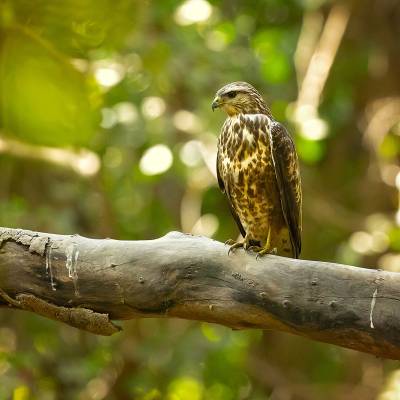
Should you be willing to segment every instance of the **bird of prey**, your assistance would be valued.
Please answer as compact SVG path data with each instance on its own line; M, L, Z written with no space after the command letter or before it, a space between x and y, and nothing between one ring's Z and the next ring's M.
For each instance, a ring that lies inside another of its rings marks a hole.
M212 104L212 109L221 108L228 114L221 131L218 142L217 165L217 174L219 186L227 197L232 214L244 239L238 242L228 241L231 246L229 251L240 247L257 252L259 256L270 253L298 259L301 250L302 202L301 181L297 153L292 139L283 125L273 119L271 112L261 96L255 88L246 82L234 82L226 85L216 92L216 96Z

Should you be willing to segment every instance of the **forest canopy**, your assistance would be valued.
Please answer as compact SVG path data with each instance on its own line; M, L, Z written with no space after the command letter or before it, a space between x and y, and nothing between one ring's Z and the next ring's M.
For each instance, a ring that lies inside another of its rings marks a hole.
M239 234L216 180L215 163L217 137L225 115L211 111L215 91L230 81L249 81L263 95L275 118L287 127L295 141L301 164L304 202L302 258L337 262L398 272L400 261L399 162L400 146L400 7L397 1L258 0L250 2L206 0L163 1L109 0L35 0L2 0L0 8L0 226L47 232L129 240L153 239L175 229L224 241ZM278 333L255 331L240 332L209 324L174 320L141 320L125 323L123 333L103 339L36 316L2 309L0 315L0 398L27 399L165 399L175 400L292 399L378 399L393 399L396 364L359 353Z

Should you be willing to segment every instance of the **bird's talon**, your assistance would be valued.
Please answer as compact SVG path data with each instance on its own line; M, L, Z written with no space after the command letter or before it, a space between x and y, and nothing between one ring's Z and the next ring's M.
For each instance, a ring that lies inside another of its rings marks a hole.
M230 253L234 250L238 248L242 248L245 247L245 242L236 242L232 241L233 243L230 247L228 251L228 255L230 255Z
M233 245L237 242L233 241L235 240L229 239L225 241L224 244L227 245Z
M257 252L256 257L257 260L261 257L267 254L272 255L276 255L277 253L277 248L275 247L271 249L267 249L265 248Z

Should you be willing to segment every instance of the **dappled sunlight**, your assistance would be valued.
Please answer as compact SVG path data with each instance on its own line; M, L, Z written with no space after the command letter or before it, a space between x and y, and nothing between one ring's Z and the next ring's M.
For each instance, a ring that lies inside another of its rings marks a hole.
M371 147L374 151L378 151L380 145L384 139L386 134L397 124L400 123L400 97L392 97L388 98L383 98L375 101L368 105L366 112L367 125L364 131L364 136L366 144Z
M385 385L383 389L379 395L376 400L397 400L400 396L400 370L395 370L390 374L385 383Z
M189 167L195 167L200 165L203 158L202 157L201 148L201 144L199 141L195 140L191 140L191 141L186 142L182 147L179 154L180 154L180 158L183 163Z
M368 104L365 114L366 117L364 133L364 142L370 150L373 157L373 161L379 171L382 181L389 186L394 186L397 190L397 210L395 213L395 221L398 227L400 227L400 167L398 161L398 153L397 140L400 130L400 97L388 97L386 98L381 98Z
M379 258L378 263L378 267L379 267L385 270L393 272L399 272L400 274L400 254L396 253L386 253Z
M164 100L162 98L153 96L152 97L148 97L143 100L142 107L142 112L145 117L149 119L154 119L159 117L164 113L166 109L166 105Z
M177 24L182 25L189 25L195 23L207 21L210 17L212 12L212 7L207 0L186 0L178 7L175 13L174 17Z
M110 384L103 378L98 377L100 378L95 378L88 382L86 389L82 394L81 396L82 400L84 399L97 400L101 400L105 398L108 394L110 390Z
M219 222L217 217L215 215L211 214L207 214L203 215L197 220L192 229L191 232L192 233L196 235L200 235L208 237L212 237L217 231L219 226Z
M300 162L304 200L303 213L302 258L343 263L400 272L400 83L399 12L394 2L340 2L335 0L224 2L217 0L174 0L163 2L131 0L68 0L63 2L2 0L0 8L0 225L49 232L128 240L154 239L174 230L210 237L221 242L240 236L225 198L219 189L216 171L217 138L226 116L222 110L210 110L216 89L231 81L248 81L261 92L275 119L283 124L294 139ZM0 313L0 399L116 400L121 399L156 400L265 400L392 400L399 394L397 365L352 351L279 333L250 330L239 332L215 325L167 318L126 322L123 332L110 338L97 337L24 313L13 313L5 308ZM198 273L216 274L215 265L205 265ZM173 302L174 293L166 294L160 281L160 295ZM235 294L226 292L226 303Z
M116 113L117 117L117 121L121 124L125 125L129 125L134 123L137 121L138 117L138 112L136 107L134 104L127 102L120 102L122 103L117 103L113 108Z
M173 122L175 127L180 130L190 133L199 133L201 130L201 122L198 116L192 112L185 110L178 110L173 116Z
M168 147L162 144L158 144L146 150L141 159L139 165L140 169L144 175L155 175L163 173L167 171L171 166L173 161L173 157L172 153Z
M317 116L316 110L313 106L309 105L304 105L300 106L295 106L294 117L295 121L300 121L299 134L303 137L310 140L320 140L325 139L328 135L328 126L326 121Z
M4 137L0 137L0 153L6 153L18 157L44 161L66 168L70 169L83 176L92 176L98 173L100 166L100 160L97 154L85 149L82 149L78 151L40 146L30 145L26 143Z
M298 69L297 75L299 88L298 97L291 116L293 120L298 126L299 134L308 139L313 140L321 140L327 137L328 133L328 124L319 116L318 111L324 87L328 78L329 74L331 68L348 23L350 15L350 7L338 4L333 6L321 30L320 36L317 41L316 34L321 21L321 17L318 13L314 14L306 14L303 21L303 28L296 52L296 65ZM315 48L311 56L310 50L313 46Z
M105 61L100 61L93 63L93 70L96 81L102 86L106 88L109 88L116 85L123 79L125 71L122 65L118 63L112 61L108 61L104 60Z
M376 232L370 233L362 231L358 231L353 233L349 239L349 243L352 249L358 253L363 254L371 254L375 253L379 254L387 250L389 246L389 239L386 233L382 232Z

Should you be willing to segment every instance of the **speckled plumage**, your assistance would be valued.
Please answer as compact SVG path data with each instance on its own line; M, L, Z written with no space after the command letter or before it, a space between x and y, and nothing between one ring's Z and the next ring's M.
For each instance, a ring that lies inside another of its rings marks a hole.
M223 126L218 142L217 171L220 188L226 194L234 217L245 240L244 247L255 246L262 247L265 252L272 252L275 248L278 255L298 258L301 248L301 205L302 199L300 177L297 155L292 139L281 124L273 120L271 113L258 92L249 84L242 82L234 82L219 90L212 107L223 107L228 114Z

